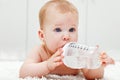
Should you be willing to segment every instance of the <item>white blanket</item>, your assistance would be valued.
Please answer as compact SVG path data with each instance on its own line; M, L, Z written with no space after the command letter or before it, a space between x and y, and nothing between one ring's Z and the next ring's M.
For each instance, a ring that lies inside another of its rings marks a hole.
M19 79L22 80L86 80L82 74L79 74L75 76L70 75L72 76L68 75L70 76L66 75L64 76L54 75L48 74L50 75L43 76L42 78L38 78L34 77L35 78L28 77L24 79Z
M61 76L63 77L56 75L49 75L45 76L40 79L41 78L34 78L28 77L24 79L19 79L18 74L19 76L19 70L23 62L17 61L0 61L0 73L1 71L0 76L0 80L86 80L83 75L80 74L76 76ZM105 71L104 78L100 80L120 80L120 61L116 61L115 64L116 65L110 65L105 68ZM50 79L50 78L54 78L55 79Z
M19 80L18 76L19 78L19 70L23 62L17 61L0 61L0 80Z
M120 62L115 62L115 65L110 65L106 66L104 75L104 79L107 80L120 80Z

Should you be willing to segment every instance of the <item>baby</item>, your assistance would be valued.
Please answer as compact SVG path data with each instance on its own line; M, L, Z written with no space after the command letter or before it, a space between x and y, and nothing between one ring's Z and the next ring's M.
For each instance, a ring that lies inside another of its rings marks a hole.
M113 64L114 62L110 57L105 54L105 52L102 52L100 57L101 59L102 64L99 68L95 69L73 69L66 67L62 61L62 58L63 60L64 56L62 56L63 51L62 49L66 43L71 42L77 42L78 38L78 12L76 8L69 2L65 0L50 0L42 7L39 14L40 24L40 29L38 32L39 38L41 39L42 43L41 45L34 48L23 64L20 70L20 78L24 78L28 76L35 77L41 77L46 75L49 74L65 75L76 75L81 71L82 71L84 76L88 79L102 78L104 73L104 67L108 64Z

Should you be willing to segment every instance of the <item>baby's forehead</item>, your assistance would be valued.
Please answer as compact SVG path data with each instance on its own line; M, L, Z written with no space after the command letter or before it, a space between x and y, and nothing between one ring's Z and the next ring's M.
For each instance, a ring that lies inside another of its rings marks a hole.
M56 12L56 11L62 14L70 12L74 14L78 14L77 10L70 5L64 5L56 3L52 3L48 5L46 9L46 14L50 12Z
M51 12L58 11L55 6L56 5L51 6L53 5L49 5L49 7L47 7L46 11L46 15L48 13L49 14Z

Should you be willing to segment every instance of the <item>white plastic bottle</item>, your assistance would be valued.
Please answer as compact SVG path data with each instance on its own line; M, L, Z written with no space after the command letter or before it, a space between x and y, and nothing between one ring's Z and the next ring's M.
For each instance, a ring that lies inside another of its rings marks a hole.
M63 59L63 63L67 66L71 68L77 69L86 68L91 69L95 69L99 67L100 67L101 64L100 59L100 55L99 48L97 46L93 47L88 47L90 46L80 44L76 42L69 42L71 43L67 43L63 48L63 54L64 58Z

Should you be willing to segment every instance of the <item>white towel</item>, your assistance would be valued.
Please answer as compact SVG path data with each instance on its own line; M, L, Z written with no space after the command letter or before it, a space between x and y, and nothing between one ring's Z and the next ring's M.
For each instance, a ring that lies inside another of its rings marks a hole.
M105 67L104 79L107 80L120 80L120 62L118 61L116 61L114 65L109 65Z

